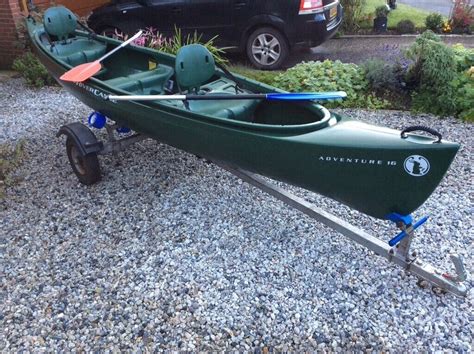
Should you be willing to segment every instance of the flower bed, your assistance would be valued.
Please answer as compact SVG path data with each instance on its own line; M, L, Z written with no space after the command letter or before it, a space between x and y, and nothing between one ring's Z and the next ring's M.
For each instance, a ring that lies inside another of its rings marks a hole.
M263 78L266 83L292 92L342 90L347 92L348 98L344 101L324 103L328 107L356 107L377 109L381 108L404 109L437 114L441 116L456 116L467 121L474 122L474 110L471 105L474 100L474 49L466 49L461 45L449 46L443 43L439 37L431 31L427 31L418 37L414 44L406 51L401 51L397 48L392 48L391 61L371 60L362 65L342 63L340 61L304 62L286 71L275 74L265 74ZM236 68L242 73L258 80L262 79L261 72Z

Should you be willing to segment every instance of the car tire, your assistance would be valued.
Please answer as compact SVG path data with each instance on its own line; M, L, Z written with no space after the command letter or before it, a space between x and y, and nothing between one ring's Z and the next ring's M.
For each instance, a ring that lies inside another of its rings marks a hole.
M247 56L252 65L257 68L263 70L274 70L280 68L288 56L289 52L289 45L284 35L277 30L271 27L262 27L251 33L246 42L246 50Z

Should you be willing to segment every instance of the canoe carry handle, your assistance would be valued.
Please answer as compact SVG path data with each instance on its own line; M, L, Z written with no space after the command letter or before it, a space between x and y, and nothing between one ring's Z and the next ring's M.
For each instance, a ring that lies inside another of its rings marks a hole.
M415 131L424 131L433 135L437 137L439 139L435 142L438 143L440 143L442 139L442 135L440 133L433 129L425 126L412 126L408 127L401 132L401 136L403 139L407 138L407 133Z

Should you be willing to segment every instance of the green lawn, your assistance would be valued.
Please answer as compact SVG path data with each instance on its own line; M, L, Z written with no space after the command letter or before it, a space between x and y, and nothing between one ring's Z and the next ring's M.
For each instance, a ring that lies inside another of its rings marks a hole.
M281 71L265 71L257 70L247 66L241 65L229 65L228 69L232 72L236 73L247 77L267 84L271 84L276 76L283 72Z
M397 7L394 11L393 9L388 16L388 28L391 29L396 28L397 23L401 20L409 19L414 22L417 28L425 28L425 20L427 16L430 12L407 5L397 3ZM375 8L382 5L386 4L386 0L366 0L363 12L363 16L365 19L368 15L373 14L375 15ZM360 22L361 28L369 29L373 27L373 23L367 20L365 20Z

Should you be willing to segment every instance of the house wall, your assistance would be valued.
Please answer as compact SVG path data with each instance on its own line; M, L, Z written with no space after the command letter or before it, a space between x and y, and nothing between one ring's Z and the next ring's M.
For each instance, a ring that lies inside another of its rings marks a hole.
M21 54L22 50L18 46L18 41L16 25L16 21L20 19L20 6L18 1L10 0L0 0L0 34L1 32L0 41L0 68L10 68L11 64L16 57Z
M0 69L9 69L14 59L20 55L23 50L18 45L18 37L17 24L22 21L22 15L23 5L29 1L21 0L0 0L0 33L2 34L0 37ZM54 4L61 4L67 7L80 16L84 16L97 7L109 2L109 0L34 0L33 3L39 7L44 9Z
M59 5L63 5L67 7L80 16L84 16L88 14L95 8L102 5L110 2L110 0L62 0L51 1L49 0L37 0L33 2L38 6L44 8L50 6L51 3L55 3Z

